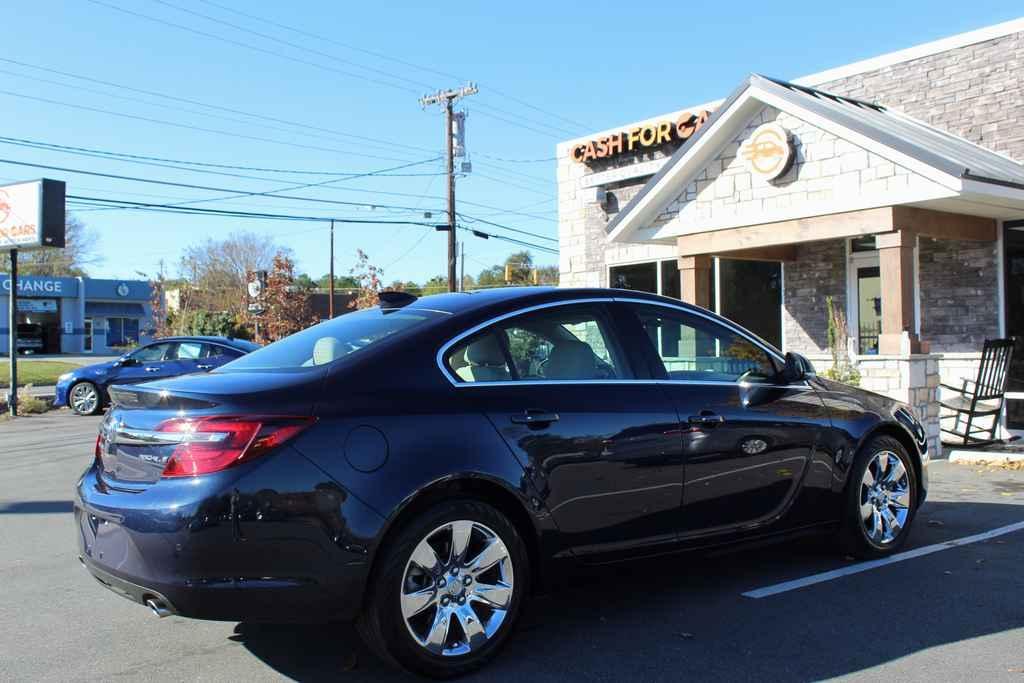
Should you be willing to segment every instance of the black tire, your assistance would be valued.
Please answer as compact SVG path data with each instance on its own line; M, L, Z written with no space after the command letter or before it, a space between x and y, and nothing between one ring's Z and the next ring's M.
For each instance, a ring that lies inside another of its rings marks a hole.
M85 416L98 414L103 409L103 395L98 386L91 382L87 381L80 381L72 385L68 390L68 405L75 414ZM96 399L95 404L91 410L80 410L73 405L71 398L76 389L82 387L91 388L95 393Z
M877 436L872 438L860 449L851 468L844 500L843 514L839 538L841 550L845 553L861 559L876 559L896 553L906 542L917 509L920 491L914 464L905 447L895 438L888 436ZM896 456L904 468L909 501L904 522L891 540L881 541L872 537L866 520L862 520L862 504L869 504L871 488L864 484L865 472L879 453L888 453Z
M449 679L469 673L481 667L497 655L516 625L525 597L528 593L531 570L524 542L513 524L500 512L488 504L472 500L455 500L439 504L416 516L384 547L375 571L368 582L366 603L357 621L357 628L369 648L382 659L416 674L438 679ZM492 635L482 645L466 654L442 655L432 653L413 638L402 614L401 599L407 565L418 544L435 530L456 520L466 520L484 525L494 532L506 546L513 570L512 595L503 620Z

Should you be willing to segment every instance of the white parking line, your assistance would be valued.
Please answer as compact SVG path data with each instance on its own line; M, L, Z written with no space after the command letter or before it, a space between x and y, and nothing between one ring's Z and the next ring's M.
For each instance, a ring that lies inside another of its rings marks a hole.
M918 548L893 555L887 558L863 562L839 569L781 583L742 593L744 597L759 599L829 581L846 576L949 549L968 545L1024 529L1024 522L1019 522L978 534Z

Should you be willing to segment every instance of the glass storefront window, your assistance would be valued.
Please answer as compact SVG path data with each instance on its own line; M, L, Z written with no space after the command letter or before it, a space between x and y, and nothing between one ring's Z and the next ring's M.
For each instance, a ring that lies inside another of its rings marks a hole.
M139 343L139 320L134 318L107 318L107 338L106 343L108 347L119 347L135 345Z
M720 281L721 299L719 313L756 334L776 347L780 347L782 334L781 311L781 263L775 262L736 260L721 258L717 260L721 271Z
M609 275L610 288L627 289L654 293L658 293L657 262L644 263L615 266L610 268Z
M661 262L661 295L681 299L681 287L680 274L678 266L678 260L666 260ZM713 293L714 289L712 286L711 290Z

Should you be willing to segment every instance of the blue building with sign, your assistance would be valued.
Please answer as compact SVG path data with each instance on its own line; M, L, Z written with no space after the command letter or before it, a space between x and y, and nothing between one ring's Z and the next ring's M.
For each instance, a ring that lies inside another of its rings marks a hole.
M85 353L106 354L117 353L120 348L147 342L152 338L153 329L151 303L152 291L149 282L136 280L110 280L72 277L19 276L18 281L18 326L19 348L38 353ZM0 274L0 349L6 351L8 347L8 311L11 282L9 275Z

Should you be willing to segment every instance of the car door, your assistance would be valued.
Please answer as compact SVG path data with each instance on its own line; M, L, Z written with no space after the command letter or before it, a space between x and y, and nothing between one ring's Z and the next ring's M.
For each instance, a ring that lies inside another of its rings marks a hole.
M525 469L573 554L592 556L617 552L640 545L675 542L682 485L681 440L676 412L647 373L643 359L631 358L620 343L608 308L601 302L552 305L507 317L448 347L445 359L455 388L486 414Z
M137 349L128 355L118 368L116 376L111 380L111 384L131 384L149 381L168 376L174 361L171 358L175 344L170 342L158 342Z
M628 304L644 334L655 374L664 380L662 386L675 405L682 424L685 471L681 527L684 535L731 531L763 525L780 519L804 491L811 497L828 489L828 469L812 468L820 436L829 423L823 402L806 382L778 383L783 360L758 339L709 315L675 307L634 303ZM802 518L814 502L804 500L798 514Z

